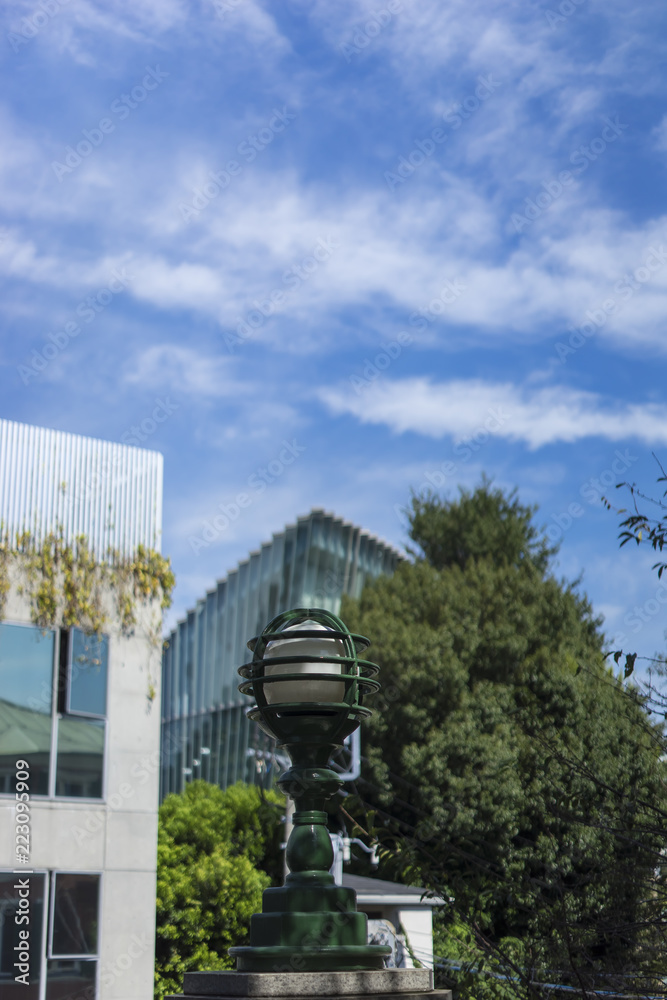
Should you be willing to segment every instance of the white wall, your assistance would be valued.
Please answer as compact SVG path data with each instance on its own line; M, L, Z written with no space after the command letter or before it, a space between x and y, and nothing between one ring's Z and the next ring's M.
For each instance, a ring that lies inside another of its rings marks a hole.
M107 629L110 639L104 801L31 799L31 865L33 869L102 872L98 1000L147 1000L153 993L157 825L159 781L161 643L152 644L148 636L160 620L160 609L155 602L152 607L140 609L134 636L125 639L114 626ZM14 869L14 803L6 796L0 795L0 867ZM18 594L16 573L4 615L5 621L30 622L29 600ZM149 682L155 686L155 698L148 700Z
M398 914L400 924L403 928L412 953L422 966L433 969L433 944L432 911L429 907L399 909Z

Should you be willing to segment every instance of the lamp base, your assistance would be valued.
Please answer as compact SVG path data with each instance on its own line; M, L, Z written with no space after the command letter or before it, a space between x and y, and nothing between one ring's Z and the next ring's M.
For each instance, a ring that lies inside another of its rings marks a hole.
M356 894L353 889L336 885L330 873L313 871L288 874L285 886L268 888L263 892L263 912L251 917L250 944L229 948L229 954L237 960L237 970L245 972L294 972L383 970L385 957L392 953L388 945L369 945L367 939L367 915L356 910Z
M260 947L240 946L229 950L236 959L238 972L292 973L311 972L349 972L383 970L385 957L390 950L384 946L364 945L331 946L315 947L298 947L286 945Z
M416 969L386 969L379 971L338 971L250 973L236 972L191 972L184 975L184 993L164 998L166 1000L258 1000L349 1000L444 1000L451 1000L451 991L433 990L433 973L426 968Z

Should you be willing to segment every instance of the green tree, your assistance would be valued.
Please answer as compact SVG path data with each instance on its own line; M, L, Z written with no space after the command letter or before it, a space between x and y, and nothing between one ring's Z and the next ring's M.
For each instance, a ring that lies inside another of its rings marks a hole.
M415 495L407 512L410 538L419 548L414 562L402 563L392 578L381 578L366 587L359 601L346 599L341 614L351 628L371 637L383 688L365 732L366 763L358 794L385 828L385 875L400 874L452 900L441 919L441 942L453 966L447 981L474 996L507 991L507 975L522 995L530 995L534 979L557 977L586 990L611 983L600 976L616 975L614 989L627 985L626 975L650 975L656 916L656 874L665 840L650 804L666 802L659 740L636 692L624 689L604 661L604 637L588 601L574 586L557 580L548 569L554 550L534 524L534 511L485 481L472 493L462 491L457 500ZM492 976L479 979L490 961Z
M281 862L279 846L282 830L283 799L274 793L262 793L258 788L239 783L225 790L202 781L193 781L181 795L170 794L161 806L159 815L156 948L156 998L181 991L183 972L234 968L227 952L230 946L247 942L251 915L261 910L261 894L268 885L279 878Z

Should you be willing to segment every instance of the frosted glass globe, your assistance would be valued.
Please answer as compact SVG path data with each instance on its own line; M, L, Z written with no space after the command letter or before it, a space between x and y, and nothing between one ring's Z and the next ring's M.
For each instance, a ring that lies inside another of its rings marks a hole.
M268 704L328 702L342 702L345 694L345 682L327 681L308 677L313 674L341 675L346 664L314 661L277 663L271 665L270 658L296 655L317 656L346 656L345 642L338 638L327 638L327 633L333 630L311 620L288 627L282 631L286 634L291 631L308 630L322 632L322 638L290 638L271 640L264 651L264 675L268 677L284 674L302 674L303 679L264 684L264 694Z

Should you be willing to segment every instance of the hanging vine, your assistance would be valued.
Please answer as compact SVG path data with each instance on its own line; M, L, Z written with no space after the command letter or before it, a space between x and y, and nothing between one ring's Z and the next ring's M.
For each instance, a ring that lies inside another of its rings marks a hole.
M9 547L0 536L0 621L2 618L10 586L9 575L9 566L10 554Z
M42 628L49 628L78 626L88 633L100 633L109 623L104 597L105 590L110 590L114 598L116 614L122 635L131 635L137 622L136 610L139 605L159 598L161 609L170 607L175 578L168 558L139 544L131 556L123 556L115 550L109 550L105 562L99 561L92 552L85 536L79 536L70 545L61 534L51 533L39 542L28 532L16 536L13 546L7 536L0 540L0 620L3 616L10 586L10 568L14 562L24 578L18 588L30 596L33 623Z

